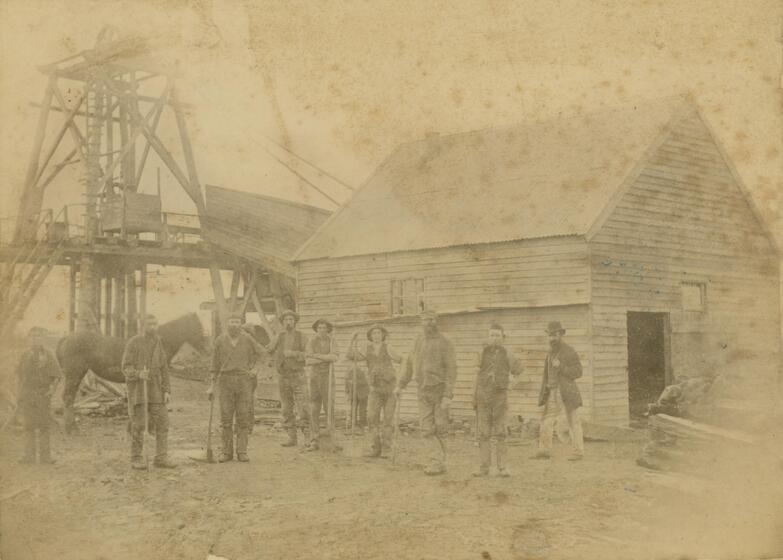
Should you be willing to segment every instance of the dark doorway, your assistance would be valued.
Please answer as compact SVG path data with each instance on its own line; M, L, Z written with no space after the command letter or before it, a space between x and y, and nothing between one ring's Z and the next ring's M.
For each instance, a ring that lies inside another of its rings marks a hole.
M645 412L647 403L654 402L669 381L670 348L669 339L669 313L627 312L627 321L628 379L629 403L631 416L637 416Z

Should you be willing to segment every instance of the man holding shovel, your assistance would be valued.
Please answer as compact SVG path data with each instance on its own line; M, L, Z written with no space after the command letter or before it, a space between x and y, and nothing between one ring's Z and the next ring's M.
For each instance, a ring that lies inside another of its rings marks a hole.
M336 342L331 334L333 330L333 324L324 319L318 319L312 327L316 335L308 341L306 349L306 363L310 368L310 378L309 382L310 396L310 442L307 451L316 451L319 447L319 437L320 433L319 418L321 409L323 408L329 421L334 389L334 381L332 371L332 366L339 358Z
M145 424L151 420L155 428L156 446L154 466L161 468L173 468L177 465L168 459L167 450L167 440L169 424L167 407L170 402L170 386L167 357L158 333L158 320L153 314L147 314L144 319L143 332L133 337L127 342L122 359L122 371L125 376L131 417L131 466L135 469L145 469L149 466L143 453Z
M391 441L396 400L393 392L396 384L396 376L394 364L402 363L402 358L387 342L388 330L380 324L373 324L367 332L368 343L363 354L354 346L347 355L347 359L355 362L366 361L367 367L367 378L370 389L368 406L369 424L369 448L364 455L368 457L385 457L387 451L391 445ZM381 423L381 414L384 415Z
M236 459L241 462L248 462L247 447L251 420L250 415L250 400L252 396L252 370L257 359L265 353L265 349L246 332L241 329L242 316L234 313L228 320L226 332L217 337L215 341L212 362L212 382L207 392L211 401L214 397L214 389L217 384L220 388L220 413L222 433L222 445L219 462L223 463L234 460L234 426L236 422Z
M446 472L446 445L445 438L448 433L449 420L448 414L457 374L455 351L452 342L438 330L437 315L433 312L429 311L421 314L422 332L415 341L413 349L407 359L403 373L395 390L395 397L399 399L399 394L415 375L418 387L418 398L421 430L424 437L434 442L431 464L424 469L426 475L438 475Z

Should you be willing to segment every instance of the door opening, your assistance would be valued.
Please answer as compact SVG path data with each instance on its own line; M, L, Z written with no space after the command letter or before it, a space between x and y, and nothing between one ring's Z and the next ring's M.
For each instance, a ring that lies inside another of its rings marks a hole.
M645 412L647 404L656 400L667 384L671 382L670 365L669 313L636 312L627 312L628 384L629 404L631 416L638 416Z

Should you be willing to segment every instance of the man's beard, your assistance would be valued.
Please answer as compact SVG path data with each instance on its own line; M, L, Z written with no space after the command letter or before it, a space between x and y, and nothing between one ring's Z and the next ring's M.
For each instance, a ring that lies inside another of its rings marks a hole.
M228 329L228 333L233 337L235 337L239 332L239 327L233 327L229 326Z
M558 340L551 340L549 343L551 348L555 349L559 347L560 343L560 341Z

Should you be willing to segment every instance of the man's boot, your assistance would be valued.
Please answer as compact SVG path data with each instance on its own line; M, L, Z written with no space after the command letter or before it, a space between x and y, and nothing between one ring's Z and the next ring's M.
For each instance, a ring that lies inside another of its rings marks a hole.
M382 451L382 441L377 432L373 431L369 438L369 445L367 450L363 454L364 457L371 458L376 458L380 456Z
M247 430L243 429L239 429L237 433L236 442L236 450L237 460L241 462L248 462L249 458L247 454L248 434Z
M489 440L481 439L479 441L479 450L480 466L478 470L472 474L477 477L484 477L489 475L491 460L491 444Z
M289 428L287 431L288 438L285 442L281 443L281 446L286 447L295 447L297 444L297 433L296 428Z
M50 434L48 430L41 430L39 434L39 462L42 464L54 464L55 462L51 456L50 445Z
M435 446L433 458L431 464L424 469L424 473L431 476L443 474L446 472L446 466L445 462L446 456L446 442L441 438L437 436L433 438Z
M36 434L35 430L25 430L25 438L24 453L23 457L19 462L23 464L34 464L36 460Z
M498 473L498 476L503 477L509 477L510 475L506 467L506 456L507 452L506 445L505 441L499 439L496 443L496 457Z
M222 429L221 438L222 445L221 446L221 453L219 458L219 462L225 462L233 460L233 427L229 426Z

